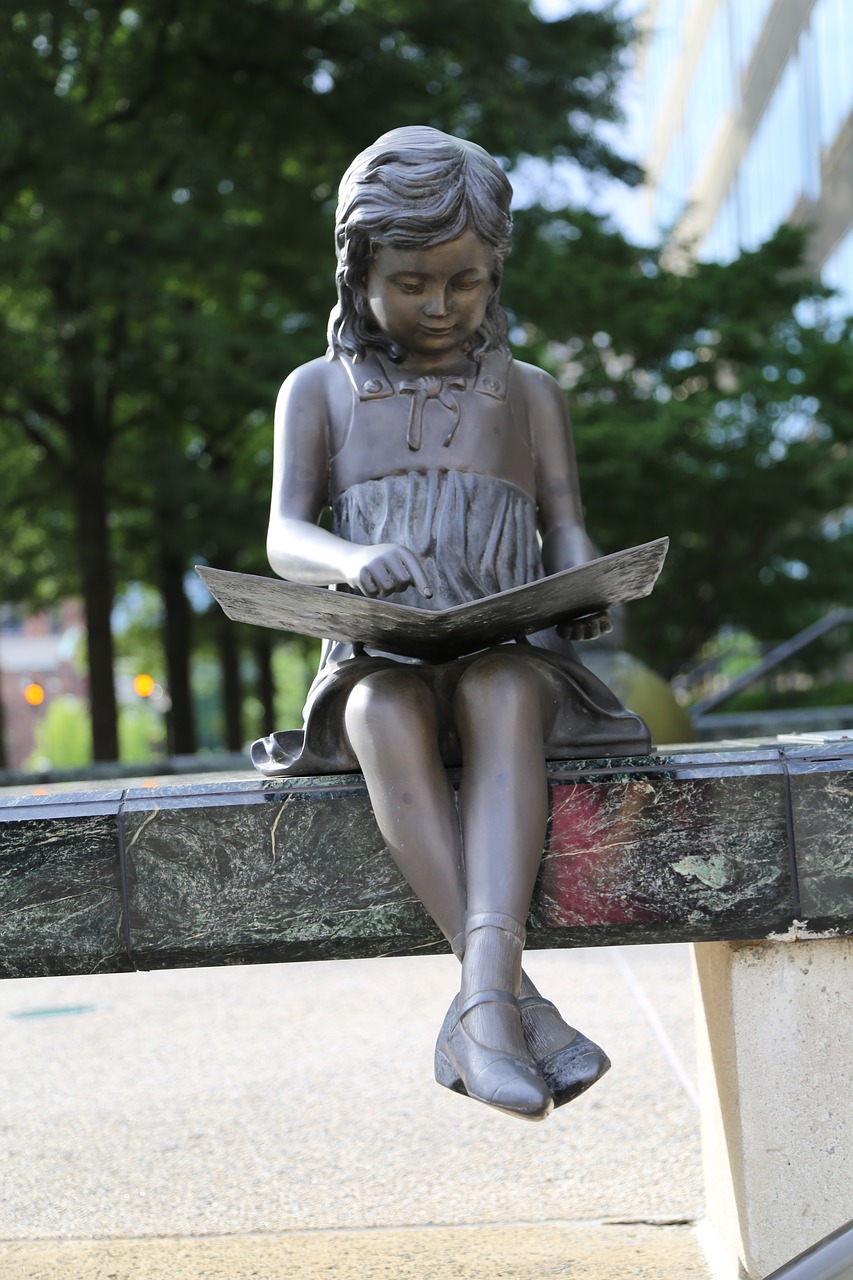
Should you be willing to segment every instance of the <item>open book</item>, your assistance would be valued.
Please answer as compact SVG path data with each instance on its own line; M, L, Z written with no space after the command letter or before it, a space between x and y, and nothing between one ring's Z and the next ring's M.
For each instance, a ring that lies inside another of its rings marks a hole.
M522 586L442 610L418 608L360 594L199 566L197 572L230 619L322 638L360 643L379 650L438 661L445 660L589 615L650 594L662 568L669 541L664 538L605 556Z

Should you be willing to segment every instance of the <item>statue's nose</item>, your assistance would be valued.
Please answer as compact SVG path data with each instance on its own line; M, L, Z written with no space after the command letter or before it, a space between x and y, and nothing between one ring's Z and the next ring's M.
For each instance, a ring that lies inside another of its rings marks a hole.
M437 289L429 294L424 306L424 313L430 317L437 318L441 317L447 314L449 307L447 296L444 290Z

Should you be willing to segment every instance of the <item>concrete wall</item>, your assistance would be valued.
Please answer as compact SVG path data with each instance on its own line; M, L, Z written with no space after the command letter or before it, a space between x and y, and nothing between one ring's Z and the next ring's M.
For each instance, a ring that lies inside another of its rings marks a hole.
M700 943L694 947L697 1000L703 1156L709 1222L730 1260L732 1277L738 1274L738 1259L749 1277L763 1278L849 1220L853 1197L853 938L811 939L754 943Z

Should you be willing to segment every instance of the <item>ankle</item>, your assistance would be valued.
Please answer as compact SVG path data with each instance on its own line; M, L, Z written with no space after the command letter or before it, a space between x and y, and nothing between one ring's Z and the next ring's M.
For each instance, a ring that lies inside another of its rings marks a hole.
M486 990L501 990L517 998L521 988L521 965L524 937L524 927L510 917L481 914L470 918L466 935L465 953L462 964L461 1000L465 1002L478 992Z
M466 940L471 935L484 928L495 928L500 929L518 939L523 949L526 939L526 930L524 922L509 914L497 912L476 912L468 915L466 923Z

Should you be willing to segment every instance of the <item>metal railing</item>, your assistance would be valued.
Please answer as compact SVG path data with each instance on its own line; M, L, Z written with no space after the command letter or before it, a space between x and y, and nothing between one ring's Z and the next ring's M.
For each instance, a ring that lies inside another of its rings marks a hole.
M690 716L701 716L724 702L734 694L752 684L824 635L842 625L853 623L853 608L835 610L788 640L776 646L751 668L729 682L725 687L690 707Z

